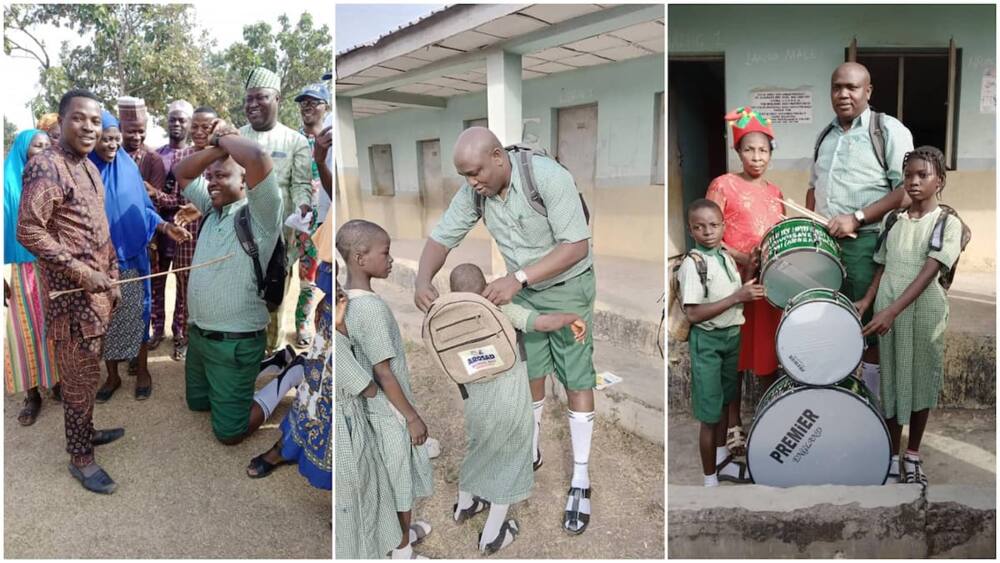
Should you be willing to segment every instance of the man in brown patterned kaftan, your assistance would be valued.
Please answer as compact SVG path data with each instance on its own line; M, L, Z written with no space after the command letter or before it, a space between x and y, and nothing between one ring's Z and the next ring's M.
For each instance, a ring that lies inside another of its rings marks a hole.
M43 277L47 337L55 340L58 368L63 380L63 401L70 473L90 491L107 494L115 491L116 483L94 460L94 446L105 444L122 436L125 429L94 430L92 419L95 396L99 381L103 339L120 296L118 288L111 283L118 278L117 256L111 241L104 203L105 191L99 171L87 157L101 135L101 106L93 93L72 89L61 98L59 109L60 141L32 158L24 172L17 240L37 258ZM83 291L48 299L48 291L76 289L83 287Z

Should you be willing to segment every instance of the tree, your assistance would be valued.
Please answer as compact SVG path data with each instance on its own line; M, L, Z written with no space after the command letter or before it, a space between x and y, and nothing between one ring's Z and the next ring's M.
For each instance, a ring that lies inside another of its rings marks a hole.
M15 124L9 121L5 115L4 117L3 123L4 127L4 150L3 154L5 159L7 154L9 153L10 148L14 141L18 130Z
M285 13L278 18L281 29L274 35L269 24L262 22L244 26L242 42L235 43L226 50L223 58L229 75L230 95L232 101L228 109L237 121L246 122L243 112L243 103L245 79L254 67L262 66L277 72L281 79L281 101L279 109L279 121L290 127L296 128L301 122L298 106L292 99L308 84L319 82L322 75L332 69L332 40L328 25L315 27L312 15L307 12L301 15L297 24L292 26L291 21Z

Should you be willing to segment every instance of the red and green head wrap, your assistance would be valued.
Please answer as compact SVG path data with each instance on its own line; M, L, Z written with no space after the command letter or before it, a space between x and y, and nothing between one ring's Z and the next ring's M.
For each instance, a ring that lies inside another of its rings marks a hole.
M775 138L774 132L771 126L771 120L761 115L748 106L744 106L736 109L725 115L724 119L728 122L732 129L733 135L733 146L738 149L741 138L749 133L758 132L765 134L773 141Z

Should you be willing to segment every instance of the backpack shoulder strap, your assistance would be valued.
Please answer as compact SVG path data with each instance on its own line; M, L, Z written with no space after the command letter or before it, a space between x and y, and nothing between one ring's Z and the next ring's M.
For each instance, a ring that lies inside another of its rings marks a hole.
M484 224L486 223L485 214L485 198L474 190L472 190L473 203L477 216L477 220L482 217Z
M818 159L818 153L823 142L827 135L833 130L834 126L832 123L829 123L823 130L818 137L815 144L814 149L814 155L813 162L816 162Z
M885 220L885 227L879 235L876 243L875 252L878 252L885 243L887 239L889 232L894 224L896 223L900 212L904 211L904 209L895 209L890 211L888 216Z
M530 206L541 215L547 217L547 209L535 183L532 164L532 157L537 154L547 156L525 145L515 144L504 148L510 153L514 153L517 157L519 174L523 185L525 196Z
M704 257L700 252L694 251L688 251L690 252L686 255L691 258L694 264L704 291L704 298L708 299L707 269L707 263Z
M263 293L264 289L264 277L259 257L259 251L253 236L250 223L251 219L250 211L248 205L245 205L238 210L234 221L234 225L238 239L244 252L246 252L251 259L259 293Z
M877 161L884 171L888 171L888 163L886 159L886 147L887 143L884 125L884 113L872 110L869 125L869 133Z

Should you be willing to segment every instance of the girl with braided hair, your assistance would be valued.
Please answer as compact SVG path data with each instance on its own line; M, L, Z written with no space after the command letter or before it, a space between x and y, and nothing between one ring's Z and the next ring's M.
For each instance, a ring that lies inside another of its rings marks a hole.
M894 451L890 468L890 480L900 480L899 452L903 425L909 425L907 449L903 459L903 482L927 485L927 477L922 468L919 448L931 408L935 407L942 386L944 337L949 311L945 290L938 281L939 274L953 267L961 251L962 223L955 217L945 217L940 244L931 244L936 225L944 209L937 203L946 181L946 169L941 151L934 147L922 146L906 154L903 163L903 186L911 201L910 207L888 213L882 223L883 234L874 256L877 267L871 285L863 298L855 304L862 313L874 303L875 314L863 330L864 335L878 334L881 368L881 397Z

